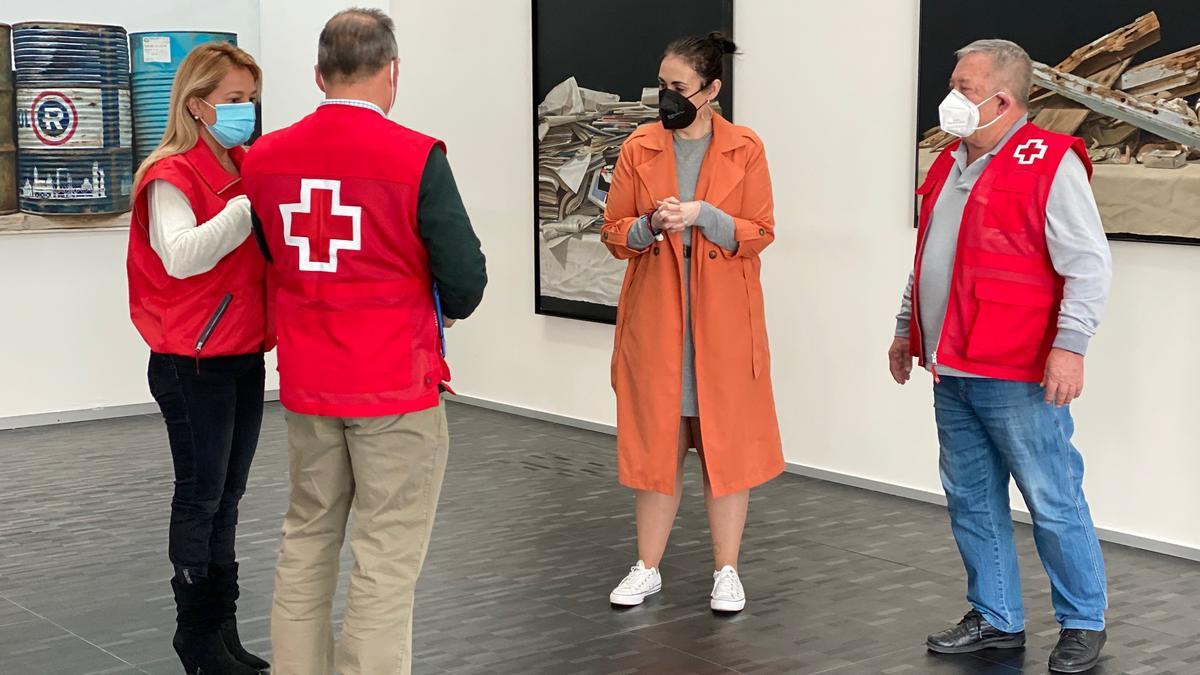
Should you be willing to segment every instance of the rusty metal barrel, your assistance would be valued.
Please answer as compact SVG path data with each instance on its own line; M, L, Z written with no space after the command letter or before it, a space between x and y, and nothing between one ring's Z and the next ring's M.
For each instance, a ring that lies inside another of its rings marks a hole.
M17 129L17 175L20 210L30 213L76 215L117 213L129 210L132 188L133 162L128 38L125 29L115 26L42 22L15 23L13 27Z
M14 95L11 58L11 27L6 24L0 24L0 215L16 212L18 208L17 198L15 128L14 109Z
M237 45L237 34L217 32L171 31L167 32L147 32L130 34L131 59L131 77L133 100L133 123L135 146L135 163L138 167L160 143L168 122L170 97L176 72L185 57L198 46L208 42L219 41Z

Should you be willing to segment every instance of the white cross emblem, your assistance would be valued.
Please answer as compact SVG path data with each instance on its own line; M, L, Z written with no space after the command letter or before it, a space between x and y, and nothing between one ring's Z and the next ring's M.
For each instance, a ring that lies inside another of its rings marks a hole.
M338 265L338 252L342 250L361 250L361 207L341 204L341 180L302 179L300 202L280 205L285 243L299 248L299 269L303 271L336 272Z
M1035 138L1019 146L1014 153L1014 157L1018 159L1019 164L1026 165L1032 165L1035 161L1044 157L1048 149L1041 139Z

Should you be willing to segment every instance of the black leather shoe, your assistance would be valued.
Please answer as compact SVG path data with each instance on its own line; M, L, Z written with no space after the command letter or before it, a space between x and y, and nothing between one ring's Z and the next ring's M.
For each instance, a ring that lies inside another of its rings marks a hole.
M927 640L927 648L935 653L950 654L959 654L975 652L987 649L1014 649L1023 647L1026 639L1024 631L1013 633L1007 633L991 626L977 611L973 610L966 614L957 626L929 636Z
M1099 662L1102 650L1107 640L1106 630L1096 631L1077 629L1065 629L1060 632L1060 638L1050 657L1049 663L1050 671L1058 673L1081 673L1089 671Z

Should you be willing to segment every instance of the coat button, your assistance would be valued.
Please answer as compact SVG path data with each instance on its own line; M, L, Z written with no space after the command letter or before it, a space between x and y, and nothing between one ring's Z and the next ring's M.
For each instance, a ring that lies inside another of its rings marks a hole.
M715 251L709 251L708 257L711 259L716 259L717 257L717 252Z
M608 233L603 233L602 236L602 241L607 241L608 239Z
M653 254L656 255L656 256L660 254L660 250L657 246L653 248Z
M766 232L765 228L760 228L759 231L759 236L765 236Z

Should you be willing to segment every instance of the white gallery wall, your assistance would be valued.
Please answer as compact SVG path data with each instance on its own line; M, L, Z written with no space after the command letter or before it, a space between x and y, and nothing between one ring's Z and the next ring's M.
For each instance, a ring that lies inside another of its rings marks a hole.
M745 54L736 61L737 121L754 127L766 143L776 190L778 240L763 258L777 397L787 460L797 465L932 493L940 492L931 387L924 374L902 389L888 377L885 355L913 252L912 197L914 162L917 0L802 3L791 0L741 0L735 3L735 37ZM614 402L608 380L612 327L534 315L530 7L526 0L414 2L393 1L403 59L396 119L446 139L456 176L488 255L491 286L478 316L451 329L450 346L457 390L467 396L602 424L614 423ZM1105 324L1091 351L1086 395L1076 407L1078 442L1088 462L1087 486L1097 524L1108 530L1200 550L1200 414L1200 353L1191 346L1200 331L1200 248L1114 242L1116 285ZM658 64L647 63L647 83L652 83Z
M776 188L778 240L763 258L777 397L787 458L792 464L928 493L939 492L930 386L924 375L900 389L887 376L885 353L913 249L912 204L917 0L800 3L789 0L738 0L734 35L746 54L736 61L737 121L755 127L766 143ZM528 0L394 0L390 8L396 22L403 63L395 119L446 140L455 174L489 259L490 290L477 316L451 329L449 338L456 388L466 396L600 424L614 423L614 400L608 381L612 327L534 315L530 7ZM1091 351L1087 393L1075 408L1095 519L1101 528L1200 551L1200 414L1200 353L1191 346L1200 331L1200 248L1114 243L1116 282L1107 320ZM125 231L0 236L0 428L5 420L147 403L144 348L127 320L124 276ZM319 28L344 2L261 0L257 24L233 27L265 68L264 127L271 130L302 117L319 99L311 74ZM142 6L129 1L100 5L68 0L38 18L112 21L136 28L218 28L208 5L174 2L156 4L192 14L196 24L150 22ZM0 21L34 18L4 9ZM653 82L657 64L647 63L647 82Z

